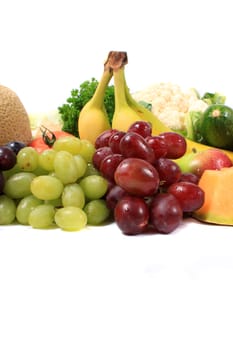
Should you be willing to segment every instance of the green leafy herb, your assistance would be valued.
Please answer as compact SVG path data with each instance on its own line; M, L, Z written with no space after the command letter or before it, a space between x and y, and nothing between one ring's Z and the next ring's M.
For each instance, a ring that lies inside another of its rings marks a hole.
M79 89L72 89L70 95L64 104L58 107L59 114L63 123L62 130L70 133L78 137L79 136L78 129L78 121L79 115L81 110L84 106L93 96L99 82L94 78L89 79L91 80L86 80L80 85ZM115 107L114 94L114 86L108 86L105 92L105 96L104 103L108 116L110 123L111 124L114 111Z

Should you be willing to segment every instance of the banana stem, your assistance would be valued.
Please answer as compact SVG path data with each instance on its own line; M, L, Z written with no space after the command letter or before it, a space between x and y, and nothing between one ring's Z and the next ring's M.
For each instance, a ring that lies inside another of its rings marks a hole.
M107 66L114 71L116 71L121 68L125 66L128 62L128 60L127 53L123 51L110 51L106 62L106 66Z
M128 61L127 53L123 51L110 51L107 60L106 64L113 72L114 81L115 89L115 108L126 106L128 105L127 102L124 85L125 87L125 75L124 68Z

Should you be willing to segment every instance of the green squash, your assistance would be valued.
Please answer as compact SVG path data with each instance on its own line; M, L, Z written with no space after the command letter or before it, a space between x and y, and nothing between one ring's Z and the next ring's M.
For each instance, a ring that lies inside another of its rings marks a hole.
M215 147L229 150L233 150L233 109L223 104L212 104L204 111L201 124L201 131L205 144Z

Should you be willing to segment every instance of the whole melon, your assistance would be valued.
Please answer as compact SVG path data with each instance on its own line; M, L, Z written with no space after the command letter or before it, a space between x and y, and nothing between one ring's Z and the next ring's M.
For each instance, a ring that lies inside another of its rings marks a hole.
M6 86L0 85L0 145L3 145L11 141L21 141L27 145L32 139L32 135L29 116L25 108L16 93Z

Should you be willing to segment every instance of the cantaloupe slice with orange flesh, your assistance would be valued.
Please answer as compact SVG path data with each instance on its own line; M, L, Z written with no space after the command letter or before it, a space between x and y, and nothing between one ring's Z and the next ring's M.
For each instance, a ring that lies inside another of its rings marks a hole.
M233 166L228 168L223 168L220 170L205 170L199 181L199 186L204 190L205 196L204 203L200 209L193 213L193 217L201 221L217 224L224 225L233 225Z

